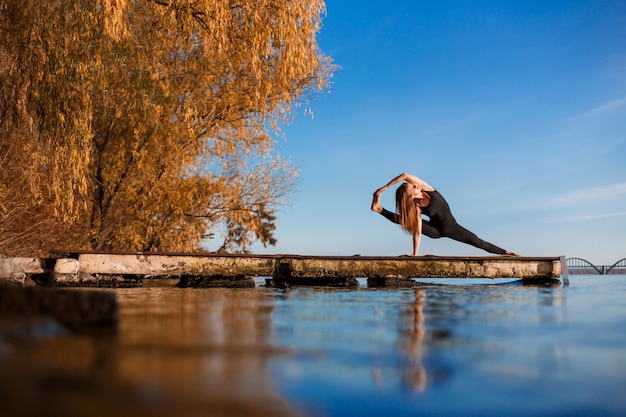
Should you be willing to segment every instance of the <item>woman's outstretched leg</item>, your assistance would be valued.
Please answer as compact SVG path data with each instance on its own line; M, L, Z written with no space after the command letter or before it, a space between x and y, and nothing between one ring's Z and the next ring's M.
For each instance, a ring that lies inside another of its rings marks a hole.
M455 224L447 227L444 231L445 236L457 241L468 244L491 253L501 255L508 254L512 254L503 249L481 239L475 234L456 223Z
M379 212L379 213L390 221L396 224L399 224L399 222L397 214L394 213L387 210L383 208L381 212Z

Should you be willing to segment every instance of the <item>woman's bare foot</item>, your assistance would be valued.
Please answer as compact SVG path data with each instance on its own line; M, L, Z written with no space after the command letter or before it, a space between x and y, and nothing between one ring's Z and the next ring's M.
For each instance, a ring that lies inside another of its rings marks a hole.
M522 256L518 254L510 251L506 251L505 256Z
M383 207L380 203L380 194L377 189L377 191L373 194L373 198L371 206L371 210L380 213L383 211Z

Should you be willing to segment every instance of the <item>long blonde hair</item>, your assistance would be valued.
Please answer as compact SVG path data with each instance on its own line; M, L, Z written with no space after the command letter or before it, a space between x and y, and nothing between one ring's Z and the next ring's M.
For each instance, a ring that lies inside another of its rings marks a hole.
M407 183L403 183L396 191L396 210L399 223L404 231L411 235L418 231L418 222L421 215L421 210L414 200L413 196L407 192Z

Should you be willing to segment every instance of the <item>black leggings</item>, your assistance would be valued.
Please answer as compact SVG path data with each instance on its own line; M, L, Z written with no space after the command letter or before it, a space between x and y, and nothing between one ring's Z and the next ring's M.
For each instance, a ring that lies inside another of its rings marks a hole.
M481 239L476 235L458 224L454 218L445 199L436 191L428 192L431 197L431 201L428 207L421 209L431 220L422 220L422 233L431 238L447 237L460 242L468 244L494 254L506 254L505 250ZM399 224L397 215L385 209L384 208L381 214L393 223Z

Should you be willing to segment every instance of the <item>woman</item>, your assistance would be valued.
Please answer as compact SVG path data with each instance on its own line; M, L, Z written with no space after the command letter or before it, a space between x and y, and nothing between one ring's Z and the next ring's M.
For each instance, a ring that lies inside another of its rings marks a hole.
M459 225L454 218L446 201L434 188L418 177L409 174L403 173L392 180L387 184L374 192L371 209L381 214L389 220L400 225L402 229L413 236L413 256L417 256L420 244L420 239L422 234L432 238L447 237L476 247L491 253L505 255L516 255L515 253L507 251L481 239L473 233ZM396 209L398 213L393 213L383 208L380 203L380 196L386 189L402 181L406 181L396 190ZM429 217L428 221L421 218L422 213Z

